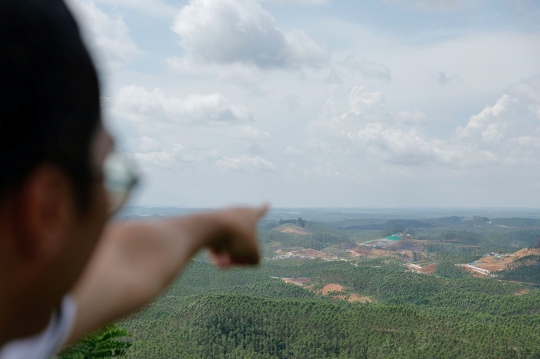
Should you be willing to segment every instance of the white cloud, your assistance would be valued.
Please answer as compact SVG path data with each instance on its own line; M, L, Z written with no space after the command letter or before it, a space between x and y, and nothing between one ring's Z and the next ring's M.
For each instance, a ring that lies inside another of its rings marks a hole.
M102 70L110 71L121 66L126 64L143 53L133 41L129 33L129 29L121 16L112 17L104 12L91 0L68 0L67 2L78 21L81 28L81 32Z
M419 125L424 124L429 122L428 117L422 112L418 110L412 111L400 111L396 113L392 113L396 122L409 125Z
M479 114L471 116L466 126L457 128L455 136L458 140L475 148L485 149L497 154L499 158L507 162L526 161L538 161L536 151L540 144L540 76L535 76L513 86L492 105L487 105Z
M123 86L116 95L110 98L109 115L124 133L129 133L130 142L126 146L145 170L164 169L172 170L213 166L219 158L218 167L223 170L234 171L270 170L275 169L272 163L259 157L223 157L222 153L229 153L245 149L247 141L251 144L248 149L253 153L263 151L258 142L271 139L270 133L256 127L249 109L241 103L232 103L218 93L206 95L190 95L183 97L172 95L160 89L149 90L139 86Z
M94 0L97 2L116 6L120 6L133 9L142 13L162 17L173 17L173 14L177 12L177 8L167 4L165 2L158 0Z
M188 167L195 167L209 161L214 160L219 157L219 152L215 150L205 150L194 148L187 148L184 146L176 144L165 150L148 151L134 152L133 155L136 161L141 165L144 170L164 169L175 170L182 170Z
M377 106L380 106L384 104L384 100L381 92L370 92L363 86L354 86L351 90L349 94L349 99L350 109L353 114L359 115L367 110Z
M390 5L411 5L422 9L439 10L453 10L461 7L469 2L473 2L475 1L457 0L381 0Z
M354 55L350 55L343 60L341 64L343 66L354 73L360 73L364 78L369 79L373 78L383 80L390 81L392 78L390 69L385 65L373 62L367 61L360 57Z
M324 47L317 43L301 30L283 31L277 28L273 16L255 0L191 0L189 4L183 7L176 17L172 27L173 31L181 37L181 42L186 52L187 58L211 64L223 64L230 65L239 64L261 68L290 68L311 67L316 68L328 62L330 56Z
M470 117L466 125L457 127L454 135L441 139L430 135L413 127L425 123L428 119L426 115L419 111L402 111L388 114L380 105L382 94L368 91L364 86L356 86L349 93L349 108L338 117L322 117L311 122L309 129L312 137L306 146L315 151L321 151L336 158L363 158L367 160L405 166L449 166L453 168L475 168L479 166L493 166L538 163L540 159L537 154L540 147L540 75L513 86L492 105L487 106L477 114ZM335 89L331 95L335 97Z
M373 156L382 157L383 160L390 163L402 165L418 165L427 164L448 163L456 158L453 153L445 148L445 144L440 141L429 139L423 134L415 130L404 130L397 128L393 128L381 123L370 123L358 131L357 136L352 138L363 152L365 151Z
M317 5L324 4L329 2L329 0L264 0L264 2L275 4L284 5L296 4L303 5Z
M154 152L146 152L140 153L136 152L133 155L138 164L142 166L142 168L146 170L150 170L156 168L165 168L169 169L174 167L178 168L178 162L173 153L168 152L164 151L156 151Z
M140 142L138 148L139 151L143 153L154 152L159 152L162 148L159 142L149 137L145 136L144 136L140 138Z
M258 156L254 157L251 157L244 155L237 157L224 157L216 162L216 166L223 172L246 172L275 171L276 169L273 163L262 158Z
M517 101L517 99L505 94L492 106L486 106L479 114L471 116L467 124L464 128L460 127L456 130L456 134L459 139L465 139L474 138L474 140L480 140L490 142L496 141L497 142L502 138L503 132L509 125L505 120L506 116L504 116Z
M157 89L150 91L138 86L125 86L120 91L117 100L117 104L122 110L124 115L136 123L149 122L156 124L156 120L165 123L208 123L231 122L244 122L253 120L251 114L247 107L242 104L235 103L231 103L218 93L206 95L191 95L184 98L168 95L164 91Z
M106 39L91 46L109 50L112 70L103 79L111 113L117 131L119 147L131 152L150 173L166 201L190 202L166 189L191 177L192 199L189 205L219 205L229 200L219 198L225 191L231 199L246 193L244 178L234 172L244 156L273 163L276 172L245 176L261 180L256 192L289 205L363 205L368 197L373 205L402 205L412 198L415 185L424 188L427 199L437 189L444 193L443 181L473 193L480 182L490 182L489 189L505 191L513 177L518 178L513 166L540 160L540 134L535 124L540 124L540 94L528 80L509 89L509 84L538 72L539 41L532 12L510 14L503 27L493 27L499 7L482 0L481 7L470 12L437 13L436 10L470 9L480 1L458 1L455 7L447 1L391 0L393 10L380 1L376 10L366 7L363 15L371 21L359 22L344 13L358 6L338 3L321 0L217 0L209 1L133 0L67 0L83 8L97 38ZM174 32L179 20L175 16L184 12L183 24L194 28ZM402 9L416 20L399 16L389 23L389 15L396 15L395 8ZM295 188L301 184L315 197L282 188ZM455 27L462 15L474 26ZM303 175L322 178L320 188ZM325 92L330 83L338 86L330 95ZM125 51L130 40L137 52ZM209 177L210 189L199 181ZM230 172L221 173L217 160ZM107 43L115 38L122 46ZM235 192L232 178L239 183ZM534 169L530 178L538 175ZM410 9L434 10L424 12Z
M165 64L170 70L186 77L199 78L197 79L205 78L212 81L218 79L224 81L230 81L239 82L245 85L257 84L262 79L263 71L256 66L246 66L240 63L227 64L202 62L190 56L182 57L173 56L166 59Z

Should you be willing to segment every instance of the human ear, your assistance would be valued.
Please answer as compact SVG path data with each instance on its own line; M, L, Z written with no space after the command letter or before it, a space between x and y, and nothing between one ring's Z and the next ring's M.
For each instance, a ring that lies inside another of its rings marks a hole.
M55 166L46 164L39 167L31 173L20 189L16 198L15 231L18 251L23 259L41 262L48 262L53 261L64 246L69 236L69 232L74 219L74 210L72 189L66 175Z

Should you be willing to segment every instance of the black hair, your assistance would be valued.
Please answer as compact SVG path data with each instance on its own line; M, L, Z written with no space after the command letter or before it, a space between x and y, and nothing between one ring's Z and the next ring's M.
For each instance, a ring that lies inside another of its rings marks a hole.
M27 177L38 165L48 162L58 165L70 178L80 207L85 208L90 200L90 189L92 178L90 167L90 151L91 141L100 121L100 107L99 82L95 67L81 37L75 20L62 0L0 0L0 200L9 191L22 184Z

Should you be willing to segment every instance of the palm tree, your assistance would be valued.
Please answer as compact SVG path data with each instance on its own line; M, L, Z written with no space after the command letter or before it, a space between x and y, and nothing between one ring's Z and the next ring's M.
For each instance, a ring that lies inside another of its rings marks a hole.
M59 357L59 359L92 359L105 358L122 357L126 355L126 351L131 347L132 343L125 339L131 335L124 329L118 327L114 324L105 327L87 336L77 343L63 352Z

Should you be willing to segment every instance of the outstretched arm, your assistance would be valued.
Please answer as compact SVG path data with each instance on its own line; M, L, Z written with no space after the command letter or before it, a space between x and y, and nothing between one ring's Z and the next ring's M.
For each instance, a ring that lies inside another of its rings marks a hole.
M108 226L88 266L73 292L78 307L75 325L67 343L72 343L84 335L111 321L122 317L146 305L164 290L199 250L206 248L210 250L214 261L220 268L236 265L256 265L259 261L259 252L256 231L257 221L267 212L267 206L259 208L233 208L211 213L200 214L179 218L156 221L115 223Z

